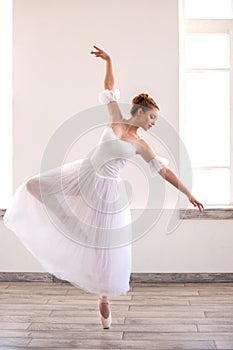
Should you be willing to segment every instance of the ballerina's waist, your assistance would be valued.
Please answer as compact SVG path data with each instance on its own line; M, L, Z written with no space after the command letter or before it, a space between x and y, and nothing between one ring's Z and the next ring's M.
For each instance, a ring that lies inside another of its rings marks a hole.
M111 166L111 164L107 163L101 164L101 166L96 164L91 158L90 160L91 164L97 176L103 178L113 180L121 181L122 179L117 169Z
M122 181L122 178L118 175L117 177L113 176L106 176L98 173L98 171L95 171L96 175L101 178L110 179L111 180Z

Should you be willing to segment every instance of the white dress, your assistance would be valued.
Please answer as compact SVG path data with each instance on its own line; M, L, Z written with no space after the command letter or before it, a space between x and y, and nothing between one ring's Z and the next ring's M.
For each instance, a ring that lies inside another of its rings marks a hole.
M68 281L75 286L80 287L86 291L100 295L116 296L126 294L129 289L129 285L131 269L131 244L132 238L131 213L126 188L119 172L130 158L137 154L132 142L118 139L111 127L105 127L97 146L92 154L86 158L76 160L32 177L28 179L18 187L3 218L5 225L12 230L23 244L40 263L45 270L59 278ZM104 90L99 96L99 101L104 104L120 98L117 91ZM157 156L149 162L152 175L156 175L165 164L160 159L167 160Z

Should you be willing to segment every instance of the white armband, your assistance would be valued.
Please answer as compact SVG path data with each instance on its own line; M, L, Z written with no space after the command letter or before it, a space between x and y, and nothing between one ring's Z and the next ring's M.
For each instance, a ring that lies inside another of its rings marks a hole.
M106 89L98 94L98 99L101 104L107 104L113 101L118 101L120 98L120 93L119 89L112 90Z
M149 167L150 171L152 177L157 175L162 168L167 166L169 162L170 161L166 158L158 156L156 156L147 163L149 163Z

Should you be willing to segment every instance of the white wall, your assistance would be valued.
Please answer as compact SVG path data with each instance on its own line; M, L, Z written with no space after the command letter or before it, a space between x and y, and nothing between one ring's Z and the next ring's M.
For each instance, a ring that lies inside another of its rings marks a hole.
M94 43L112 54L116 78L116 85L121 91L121 102L129 103L134 95L141 92L148 92L157 100L162 114L178 133L179 127L178 92L178 66L179 62L178 41L178 6L176 0L146 0L142 3L138 0L117 1L101 0L14 0L14 66L13 167L14 191L23 181L39 172L43 153L55 130L70 117L79 112L98 105L97 95L103 88L104 69L105 65L103 61L89 54ZM225 272L232 271L230 246L232 242L231 227L230 221L197 220L181 222L176 231L170 236L165 234L166 224L170 214L170 210L164 210L158 224L147 234L133 244L133 272ZM22 245L11 231L1 223L0 271L44 271L40 265ZM134 189L141 189L134 203L135 208L139 207L144 195L144 185L139 187L140 177L133 181ZM177 190L167 183L167 208L171 207L177 195ZM78 147L74 153L77 158L82 157L83 149ZM121 174L131 177L131 164ZM154 143L153 147L166 156L160 144ZM98 132L94 138L89 136L88 144L97 141ZM173 162L169 166L175 171ZM86 122L80 118L80 123Z

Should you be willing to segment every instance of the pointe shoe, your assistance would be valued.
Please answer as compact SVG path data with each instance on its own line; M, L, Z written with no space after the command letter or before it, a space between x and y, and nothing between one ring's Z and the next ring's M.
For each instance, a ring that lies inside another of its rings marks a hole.
M112 319L111 316L111 311L110 309L109 314L108 318L106 318L101 314L100 309L100 304L109 304L109 301L102 302L104 301L99 300L99 313L100 319L104 329L109 329L111 324Z

